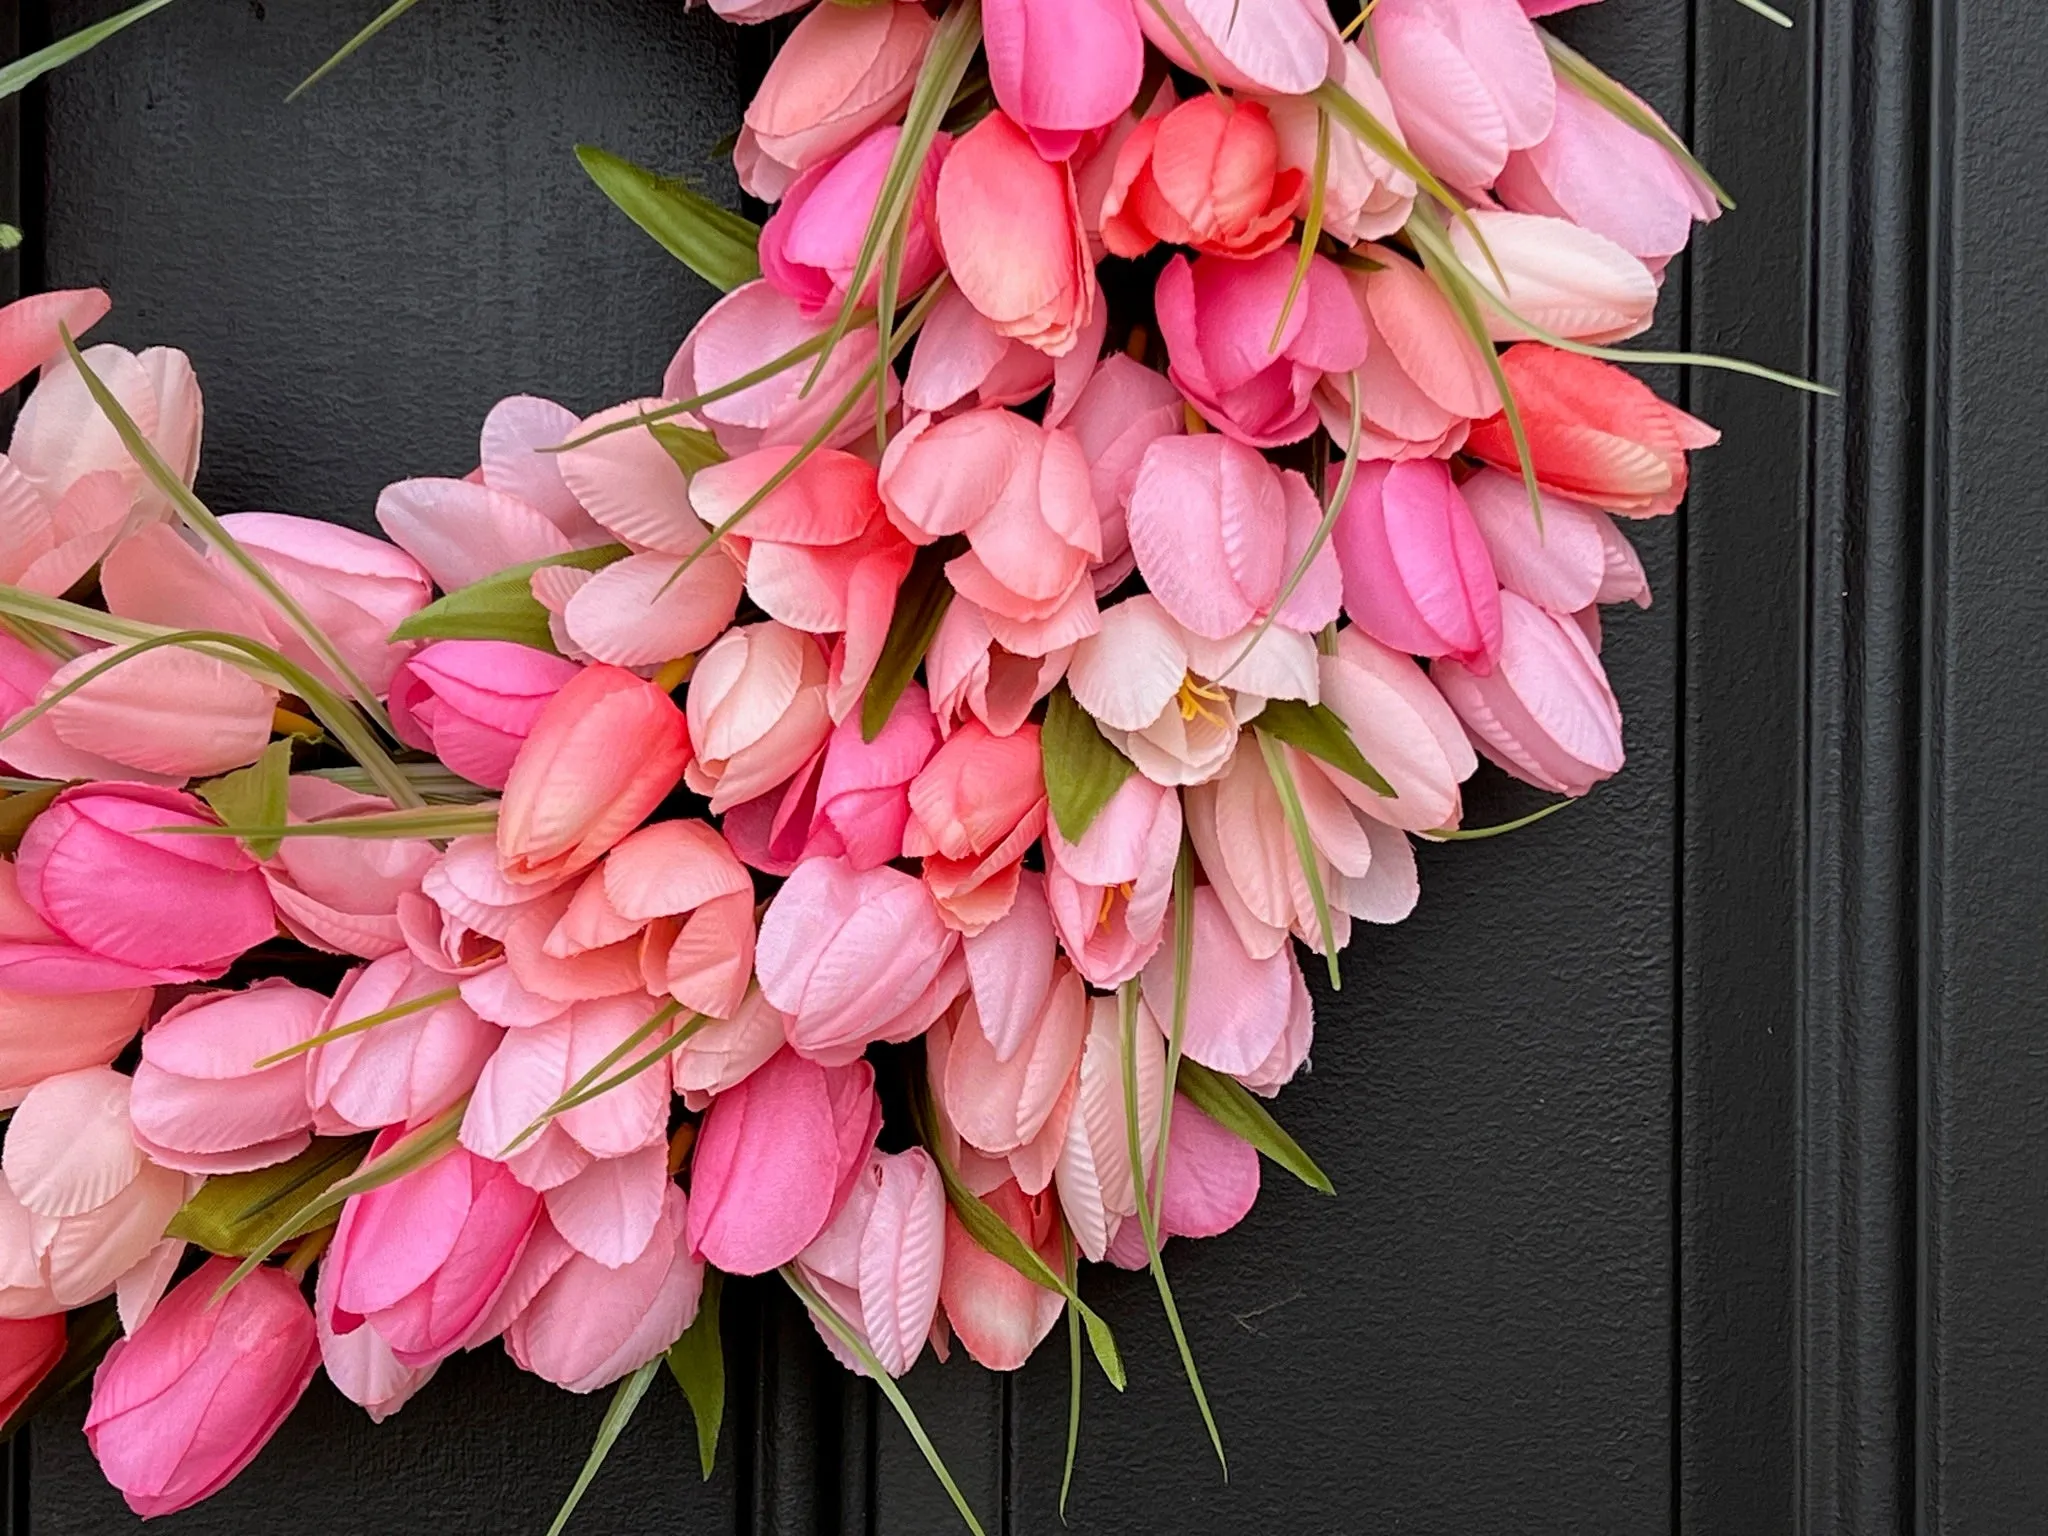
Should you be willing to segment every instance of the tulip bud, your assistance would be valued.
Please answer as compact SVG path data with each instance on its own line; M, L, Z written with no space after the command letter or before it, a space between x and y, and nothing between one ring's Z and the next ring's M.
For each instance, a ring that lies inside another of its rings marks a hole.
M909 1370L921 1352L936 1313L943 1265L946 1200L938 1169L925 1149L913 1148L897 1155L871 1151L838 1215L795 1259L801 1274L867 1347L885 1373L894 1378ZM856 1374L868 1375L867 1368L819 1318L813 1318L829 1349Z
M389 702L394 725L402 740L432 752L452 771L486 788L503 789L513 763L545 704L581 672L576 664L524 645L498 641L450 640L427 645L407 660L393 677Z
M898 125L879 126L835 159L819 163L797 177L761 230L759 249L762 272L768 282L810 315L844 302L886 174L903 131ZM940 133L924 157L908 218L911 223L904 250L900 292L917 292L939 272L941 263L931 232L931 203L950 136ZM871 269L860 302L873 304L881 272Z
M1145 118L1121 146L1102 211L1101 235L1111 254L1136 258L1158 243L1190 246L1203 253L1250 260L1285 243L1307 181L1302 170L1280 170L1278 141L1267 108L1253 101L1230 101L1205 93L1177 106L1163 116Z
M332 1135L423 1121L444 1110L472 1088L500 1038L500 1030L482 1020L458 996L316 1047L306 1059L307 1091L319 1132ZM320 1034L449 988L450 979L400 951L353 970L344 978L319 1021Z
M945 1254L940 1293L948 1324L973 1359L989 1370L1007 1371L1019 1369L1058 1320L1065 1304L1061 1294L1042 1287L981 1246L950 1208L946 1212ZM1028 1197L1013 1179L982 1196L985 1204L1056 1273L1065 1261L1058 1198L1050 1190Z
M1081 975L1096 987L1114 987L1138 973L1161 944L1182 832L1180 795L1135 773L1117 790L1077 842L1069 842L1051 820L1046 830L1047 898L1061 944Z
M242 1172L287 1160L309 1145L313 1111L307 1099L307 1063L299 1056L259 1069L257 1062L308 1041L319 1029L329 1001L325 996L269 977L240 992L198 992L175 1004L145 1035L134 1081L132 1112L138 1144L158 1164L203 1174Z
M909 788L910 817L902 849L907 856L923 858L923 879L948 927L976 934L1007 913L1016 897L1022 857L1037 841L1045 821L1046 796L1038 727L1026 724L1009 736L996 736L977 721L958 729L933 755Z
M829 669L824 652L814 638L778 623L768 622L731 629L705 652L691 681L687 701L690 735L698 753L685 772L691 789L709 797L714 814L758 797L790 778L822 744L832 728L825 697Z
M1218 1236L1236 1226L1249 1212L1260 1190L1259 1154L1249 1143L1228 1131L1183 1096L1175 1104L1165 1161L1165 1176L1157 1235L1162 1245L1171 1236L1201 1238ZM1139 1223L1129 1220L1122 1225L1107 1252L1108 1261L1127 1269L1143 1269L1149 1260Z
M397 911L405 898L418 892L422 878L437 856L432 845L422 841L299 836L283 839L261 870L284 928L310 947L370 959L400 950L405 942ZM301 774L290 777L287 788L288 820L294 824L391 810L391 802L380 797L360 794L323 779Z
M1331 537L1342 572L1345 610L1373 638L1398 651L1420 656L1450 656L1478 671L1487 668L1500 643L1498 584L1484 540L1446 466L1436 459L1360 465Z
M1453 188L1475 190L1491 186L1512 150L1536 145L1550 129L1557 91L1543 42L1517 0L1387 0L1373 15L1373 36L1380 72L1408 144L1420 160Z

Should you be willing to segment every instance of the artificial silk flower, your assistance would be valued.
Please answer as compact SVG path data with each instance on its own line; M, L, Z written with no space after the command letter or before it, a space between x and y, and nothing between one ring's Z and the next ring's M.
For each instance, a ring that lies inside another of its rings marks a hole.
M448 1108L472 1089L499 1042L500 1030L477 1015L459 995L448 998L448 979L401 950L350 972L326 1001L317 1032L324 1035L410 1004L413 1010L369 1028L319 1044L306 1056L306 1088L316 1131L326 1136L381 1128L387 1125L421 1123Z
M1041 656L1018 656L996 643L985 616L974 604L957 598L947 607L926 653L925 667L933 692L932 706L939 731L949 736L964 720L977 720L998 736L1013 733L1026 721L1033 707L1056 687L1072 655L1072 647L1061 647Z
M816 164L797 177L761 230L759 251L764 278L808 315L844 303L885 180L904 130L897 125L877 126L836 158ZM940 168L952 140L941 132L922 162L909 210L899 292L916 293L938 274L940 259L932 231L932 205ZM871 268L857 302L872 305L881 276L878 264Z
M1232 90L1285 95L1307 95L1332 74L1341 47L1336 25L1326 7L1311 0L1161 0L1160 5L1136 5L1139 25L1152 45L1179 67Z
M90 329L111 310L111 298L99 287L48 291L18 299L0 308L0 389L10 389L37 369L47 366L64 355L63 332L67 330L75 337Z
M1088 1028L1079 1070L1076 1102L1056 1164L1055 1186L1074 1241L1084 1256L1100 1262L1123 1221L1135 1217L1138 1199L1128 1131L1127 1100L1134 1097L1139 1134L1138 1163L1148 1170L1155 1164L1166 1046L1150 1008L1141 999L1133 1023L1125 1025L1117 997L1091 997ZM1126 1067L1127 1044L1135 1068Z
M1449 239L1478 287L1493 300L1484 307L1488 333L1496 340L1517 340L1529 334L1510 314L1563 339L1607 344L1638 334L1649 325L1657 298L1657 281L1646 266L1616 243L1565 219L1539 214L1475 209L1452 226Z
M0 1320L0 1421L11 1420L32 1393L58 1364L66 1348L66 1327L61 1313L42 1317ZM4 312L0 312L0 323L4 323Z
M1319 657L1321 702L1344 724L1362 753L1395 793L1388 796L1318 759L1295 758L1297 779L1308 773L1326 779L1356 810L1389 827L1420 833L1457 826L1461 816L1461 784L1475 772L1477 759L1458 718L1412 656L1374 640L1355 625L1339 630L1334 650ZM1375 836L1374 848L1386 851Z
M1424 459L1393 463L1375 462L1359 466L1330 538L1342 573L1344 611L1375 640L1415 656L1452 656L1479 673L1488 669L1500 643L1498 583L1485 542L1444 462Z
M939 1293L946 1321L973 1360L990 1370L1018 1370L1060 1318L1065 1299L1023 1275L976 1240L949 1207L946 1216L945 1253ZM1049 1267L1057 1270L1064 1260L1059 1203L1052 1191L1027 1196L1014 1179L980 1195L984 1203Z
M1175 863L1181 841L1182 813L1178 794L1135 773L1114 793L1078 841L1067 841L1054 820L1047 825L1046 898L1061 945L1079 973L1095 987L1113 987L1135 975L1162 945Z
M714 814L756 798L784 783L806 763L833 729L827 698L830 664L816 639L775 621L731 628L704 653L692 677L687 698L689 734L696 751L684 772L691 790L708 797Z
M416 893L436 854L431 845L415 841L297 836L282 839L260 867L281 924L296 939L315 949L369 959L401 950L406 942L398 913L404 900ZM331 781L297 774L289 779L286 792L287 823L300 825L392 810L389 800L355 792Z
M1542 497L1543 517L1540 527L1531 511L1527 492L1520 478L1487 468L1459 487L1486 543L1502 586L1555 613L1576 613L1595 603L1631 602L1646 608L1651 603L1648 581L1638 556L1608 512L1554 493Z
M946 925L966 934L978 933L1007 913L1015 899L1024 855L1042 831L1047 810L1038 728L1025 724L1008 736L997 736L976 721L957 729L935 752L908 789L909 818L902 847L906 855L923 858L923 878Z
M1217 1123L1182 1095L1176 1102L1169 1136L1158 1229L1159 1241L1175 1236L1203 1238L1219 1236L1233 1228L1248 1214L1260 1191L1260 1158L1251 1145ZM1105 1252L1108 1261L1128 1269L1142 1269L1148 1261L1142 1234L1136 1222L1125 1222Z
M1354 134L1333 126L1326 139L1320 127L1322 108L1311 98L1294 94L1262 97L1278 141L1278 162L1283 172L1295 172L1312 181L1318 163L1319 143L1324 143L1322 230L1345 244L1392 235L1407 222L1417 191L1414 179ZM1379 74L1359 43L1341 46L1331 81L1377 120L1397 144L1402 142L1401 130Z
M1410 147L1426 166L1454 188L1472 192L1491 186L1512 151L1538 144L1550 130L1557 93L1542 40L1516 0L1385 0L1372 16L1373 40L1387 92Z
M487 788L503 790L513 762L545 704L581 671L575 664L527 646L496 640L443 640L422 647L401 665L391 682L389 706L400 739L431 752L451 770Z
M1104 128L1130 107L1142 83L1144 43L1133 6L1124 0L991 0L981 14L991 89L1000 108L1027 133L1038 152L1051 162L1068 159L1090 134Z
M83 1068L110 1065L141 1028L153 1000L153 991L145 986L102 991L86 991L43 994L0 990L0 1108L12 1109L41 1080Z
M794 1259L798 1271L850 1328L887 1375L899 1376L910 1370L931 1331L939 1300L947 1204L938 1169L924 1148L893 1154L870 1150L835 1218ZM843 1364L858 1374L868 1374L865 1365L815 1316L820 1335Z
M1101 236L1111 254L1136 258L1158 243L1190 246L1206 254L1250 259L1285 243L1307 185L1303 170L1281 168L1279 143L1268 109L1254 101L1231 101L1211 93L1192 97L1161 116L1145 118L1119 148L1108 191L1101 208Z

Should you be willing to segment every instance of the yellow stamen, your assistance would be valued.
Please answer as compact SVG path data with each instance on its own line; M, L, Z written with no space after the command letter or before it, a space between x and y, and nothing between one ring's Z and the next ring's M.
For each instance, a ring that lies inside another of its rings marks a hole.
M652 680L655 686L665 692L672 692L690 676L694 669L696 658L693 654L668 661L656 672Z
M1118 885L1104 887L1098 912L1097 927L1101 929L1107 928L1113 915L1116 899L1119 895L1127 902L1132 898L1134 891L1134 882L1124 882Z
M1201 434L1210 431L1209 425L1190 403L1183 402L1183 410L1185 430L1190 434Z
M1199 717L1219 726L1228 724L1224 715L1209 706L1227 704L1227 691L1210 684L1199 683L1191 673L1185 674L1176 696L1183 721L1192 721Z
M310 740L318 740L323 734L322 728L317 722L280 706L274 709L271 728L273 734L301 737Z

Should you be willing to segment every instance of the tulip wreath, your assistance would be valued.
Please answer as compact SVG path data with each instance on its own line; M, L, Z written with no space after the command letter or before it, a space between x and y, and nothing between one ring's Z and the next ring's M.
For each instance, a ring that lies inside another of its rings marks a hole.
M981 1529L894 1384L927 1347L1012 1371L1058 1326L1121 1388L1117 1343L1084 1299L1079 1260L1149 1269L1200 1402L1161 1249L1238 1223L1272 1165L1330 1192L1268 1105L1310 1057L1313 1019L1297 945L1336 980L1353 921L1399 922L1418 900L1413 840L1493 836L1461 825L1461 788L1480 758L1569 801L1623 766L1621 714L1602 669L1600 604L1651 600L1621 521L1671 514L1712 431L1619 368L1611 345L1649 325L1665 265L1720 204L1716 186L1652 111L1533 21L1558 0L1384 0L1335 19L1319 0L827 0L796 20L746 113L733 158L764 226L600 150L579 151L607 194L724 295L686 336L655 393L584 416L539 397L506 398L483 421L475 473L391 484L375 511L389 542L289 515L214 515L194 495L201 391L182 353L75 343L109 306L97 289L45 293L0 310L0 382L42 371L0 463L0 1105L0 1405L13 1415L91 1373L90 1446L137 1513L184 1508L238 1473L320 1370L376 1419L400 1410L451 1353L499 1339L517 1365L571 1391L618 1390L594 1463L664 1364L689 1394L708 1473L721 1410L720 1277L780 1273L837 1357L889 1395L972 1530ZM760 22L803 0L712 1L732 21Z

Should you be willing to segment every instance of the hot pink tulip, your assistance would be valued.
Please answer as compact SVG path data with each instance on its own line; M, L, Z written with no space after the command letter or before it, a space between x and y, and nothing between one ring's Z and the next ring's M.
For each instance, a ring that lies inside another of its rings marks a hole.
M293 1278L275 1267L255 1270L216 1304L213 1295L235 1267L231 1259L213 1258L181 1283L131 1337L116 1341L97 1369L84 1433L102 1471L136 1514L146 1518L177 1512L209 1496L231 1481L267 1443L306 1389L321 1358L313 1314Z
M1249 259L1284 244L1307 185L1303 171L1281 169L1279 145L1267 108L1254 101L1233 101L1205 93L1180 104L1162 116L1145 118L1120 148L1101 216L1102 239L1112 255L1138 257L1159 243L1190 246L1202 253Z
M907 856L923 858L923 879L948 927L976 934L1007 913L1016 895L1021 860L1044 827L1046 800L1038 728L1027 724L1008 736L996 736L977 722L960 727L934 754L909 788L910 817L902 849Z
M1046 895L1062 946L1080 974L1095 987L1113 988L1137 973L1161 944L1183 824L1178 794L1135 774L1114 794L1078 842L1069 842L1050 819L1046 830Z
M949 1326L971 1357L988 1370L1008 1371L1020 1369L1060 1317L1065 1302L1058 1292L1041 1287L980 1246L949 1208L947 1213L944 1268L939 1292ZM1049 1266L1057 1272L1064 1260L1058 1199L1049 1191L1028 1197L1014 1181L1007 1181L981 1198Z
M956 592L981 608L996 642L1021 655L1045 655L1093 632L1097 615L1089 569L1102 553L1100 525L1085 458L1075 437L1064 429L1046 429L1010 411L976 411L941 422L916 417L892 442L882 462L880 490L891 521L914 543L927 544L952 533L965 533L970 548L946 564L946 574Z
M1478 236L1461 219L1453 227L1450 240L1480 287L1533 326L1565 338L1605 344L1636 335L1649 326L1658 296L1657 280L1643 263L1610 239L1564 219L1538 214L1476 209L1468 217ZM1489 305L1484 314L1489 333L1497 340L1516 340L1527 334L1521 326Z
M1333 72L1340 49L1339 34L1327 8L1313 0L1164 0L1160 6L1136 5L1137 21L1152 44L1171 61L1196 76L1206 74L1227 89L1285 95L1308 95Z
M109 1294L131 1271L152 1269L167 1245L173 1260L183 1244L164 1244L164 1229L189 1193L187 1178L148 1159L138 1145L130 1119L131 1079L104 1067L90 1067L45 1079L25 1094L11 1119L0 1168L0 1317L28 1317L60 1312Z
M1137 567L1163 608L1184 627L1205 639L1224 640L1252 628L1272 613L1283 586L1309 548L1323 515L1314 493L1299 473L1274 469L1258 452L1218 434L1162 438L1145 451L1130 498L1127 527ZM1311 633L1336 620L1341 598L1341 575L1333 549L1324 545L1275 617L1275 623L1299 632Z
M886 1374L900 1377L915 1363L934 1324L943 1265L946 1201L938 1170L926 1150L915 1148L894 1155L872 1150L835 1218L794 1260L801 1274L868 1349ZM820 1319L813 1319L828 1347L850 1370L865 1376L867 1368Z
M764 279L811 315L845 301L880 191L903 130L898 125L877 126L838 157L815 165L797 177L761 230L759 250ZM938 275L940 259L931 227L933 201L941 165L952 140L941 132L924 158L910 208L899 293L916 293ZM880 275L879 266L871 268L859 302L873 304Z
M1460 488L1485 540L1502 586L1555 613L1575 613L1593 604L1629 601L1646 608L1651 601L1647 578L1633 547L1604 510L1558 495L1543 496L1543 521L1539 528L1521 478L1490 469L1481 471Z
M1189 1058L1265 1092L1275 1090L1292 1076L1306 1058L1312 1031L1311 1003L1291 947L1284 945L1262 959L1247 953L1214 886L1202 886L1195 891L1193 962L1184 1022L1183 1046ZM1173 1009L1174 961L1170 952L1160 951L1147 964L1143 984L1150 1013L1163 1029L1170 1028Z
M1324 257L1312 257L1307 278L1273 341L1298 260L1292 247L1282 247L1248 262L1206 255L1192 263L1177 255L1161 273L1155 294L1158 323L1169 352L1171 377L1199 412L1220 431L1253 447L1272 447L1308 437L1317 420L1312 395L1323 375L1358 369L1367 357L1368 340L1359 309L1338 268Z
M966 985L957 934L946 926L936 903L923 882L887 866L858 873L843 859L819 858L803 862L773 898L762 921L756 961L762 994L787 1017L791 1047L830 1066L852 1061L872 1040L907 1041L924 1031Z
M517 884L535 884L588 866L647 817L675 786L692 759L691 738L683 713L662 690L620 668L600 664L584 670L543 706L508 776L496 840L506 876Z
M1105 127L1130 106L1141 84L1144 45L1133 7L1122 0L995 0L984 9L982 22L991 84L999 107L1022 128L1047 160L1066 160L1091 132Z
M13 1108L32 1087L47 1078L83 1068L109 1065L138 1032L150 1008L153 992L148 987L107 991L41 994L0 990L0 1108Z
M1397 793L1389 798L1317 759L1303 765L1333 785L1358 811L1390 827L1419 833L1457 825L1461 814L1460 784L1476 770L1476 757L1454 712L1411 656L1374 641L1353 625L1339 632L1335 654L1321 657L1321 702L1344 722L1361 752Z
M3 902L12 911L0 941L0 981L15 989L65 992L216 979L245 950L274 934L276 925L270 897L255 863L230 839L200 835L156 835L154 827L214 825L214 818L198 800L180 792L131 784L90 784L64 791L28 828L11 871L19 898Z
M958 139L941 172L935 198L936 230L946 264L962 293L997 330L1058 358L1072 349L1100 300L1071 170L1064 162L1049 164L1039 156L1025 132L999 109Z
M259 1069L257 1062L308 1041L320 1028L328 997L269 977L239 992L196 992L174 1005L146 1033L134 1080L131 1113L137 1144L158 1164L200 1174L241 1172L286 1160L310 1144L313 1112L307 1097L307 1064L301 1056Z
M1123 1220L1135 1216L1137 1207L1128 1129L1123 1027L1116 997L1091 998L1088 1031L1082 1055L1076 1103L1058 1159L1055 1175L1060 1204L1078 1248L1091 1260L1101 1261ZM1135 1073L1130 1080L1137 1106L1141 1164L1149 1169L1154 1162L1164 1078L1164 1044L1149 1006L1140 1001L1135 1028Z
M314 948L372 959L405 947L397 912L404 898L416 892L437 855L431 844L413 840L372 840L338 837L294 837L284 839L261 868L281 922L296 937ZM287 788L288 819L295 824L389 810L391 802L306 775L292 775Z
M881 1127L881 1110L873 1089L873 1067L864 1060L829 1069L784 1050L735 1086L715 1098L702 1124L693 1159L687 1229L688 1249L729 1274L761 1274L790 1261L819 1235L849 1197Z
M921 6L891 4L862 7L818 6L799 22L777 51L747 109L733 157L743 190L766 201L779 200L799 174L859 140L868 130L897 116L907 100L936 23Z
M65 1353L67 1335L62 1313L40 1317L20 1319L0 1319L0 1423L12 1418ZM5 312L0 310L0 325L5 323Z
M697 754L685 770L690 789L709 798L714 814L760 796L791 778L823 743L832 729L826 698L829 670L826 656L815 638L779 623L768 622L732 628L706 651L691 679L687 700L690 735Z
M1207 1238L1229 1231L1248 1214L1260 1191L1259 1155L1249 1144L1215 1122L1184 1097L1176 1104L1169 1136L1158 1236L1162 1243L1171 1236ZM1108 1248L1108 1260L1130 1270L1144 1268L1148 1261L1141 1226L1135 1221L1126 1221Z
M400 739L433 753L453 771L487 788L503 789L515 758L544 705L581 671L574 664L530 647L502 641L451 640L431 643L406 660L391 682L390 708Z
M1342 571L1345 610L1366 632L1386 645L1413 655L1452 657L1480 672L1488 667L1500 644L1498 585L1486 544L1446 466L1436 459L1395 463L1375 462L1360 465L1330 539Z
M346 1201L325 1264L334 1268L334 1331L344 1336L363 1326L374 1328L401 1364L419 1369L455 1351L497 1298L530 1237L540 1212L540 1197L517 1181L505 1165L485 1160L459 1146L401 1178ZM373 1158L397 1140L405 1128L394 1125L371 1146Z
M1345 244L1392 235L1407 222L1417 190L1412 178L1352 133L1333 124L1324 156L1323 231ZM1312 178L1317 170L1320 108L1312 97L1278 94L1264 99L1278 140L1280 168ZM1355 43L1341 46L1332 80L1377 120L1397 142L1404 142L1386 89L1364 49Z
M501 1031L480 1019L460 998L443 1001L314 1048L306 1062L307 1090L318 1132L330 1135L424 1121L446 1108L471 1089L498 1042ZM401 951L348 973L319 1020L318 1032L324 1033L446 989L449 981Z
M1017 656L996 644L981 610L957 597L947 608L925 656L925 672L934 691L933 705L940 731L948 736L964 719L978 720L997 735L1011 734L1024 723L1035 704L1051 692L1065 672L1073 648L1064 646L1040 657Z
M1447 659L1431 669L1434 682L1464 722L1479 750L1509 773L1558 794L1580 795L1621 768L1624 758L1620 713L1599 658L1582 629L1571 617L1551 614L1511 592L1501 595L1502 633L1498 657L1492 670L1484 676Z
M1557 93L1546 52L1534 27L1516 0L1389 0L1374 12L1372 27L1381 74L1409 145L1423 163L1455 188L1474 192L1491 185L1505 165L1509 152L1538 144L1550 130Z
M99 287L48 291L18 299L0 308L0 389L10 389L32 372L64 356L61 326L75 337L87 331L109 312L112 300Z

